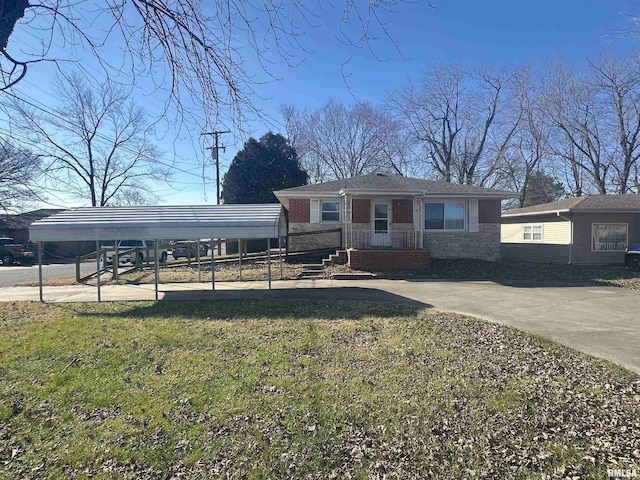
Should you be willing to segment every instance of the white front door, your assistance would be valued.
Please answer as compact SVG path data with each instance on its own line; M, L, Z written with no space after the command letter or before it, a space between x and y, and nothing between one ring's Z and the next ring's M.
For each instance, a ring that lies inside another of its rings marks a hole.
M392 245L391 234L391 205L387 202L372 202L372 227L371 246L387 247Z

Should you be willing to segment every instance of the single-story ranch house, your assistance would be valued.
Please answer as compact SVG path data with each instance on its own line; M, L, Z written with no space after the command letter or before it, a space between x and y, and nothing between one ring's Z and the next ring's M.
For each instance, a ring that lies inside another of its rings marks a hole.
M430 258L472 258L494 261L500 259L500 228L501 200L519 196L512 192L473 186L411 178L389 174L376 173L345 179L291 188L273 192L289 213L289 251L300 251L332 247L348 250L349 262L353 267L355 259L366 255L368 264L356 263L363 268L423 268Z
M503 257L535 262L574 264L617 264L624 263L624 250L629 244L640 243L640 195L587 195L505 212L502 215L502 226L501 237Z

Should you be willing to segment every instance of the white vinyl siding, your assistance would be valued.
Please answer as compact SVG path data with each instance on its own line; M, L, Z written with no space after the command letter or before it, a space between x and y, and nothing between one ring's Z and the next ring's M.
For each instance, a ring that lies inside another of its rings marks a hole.
M534 223L537 225L542 225L543 231L543 243L548 244L563 245L567 245L571 243L571 225L569 221L551 221L545 222ZM523 239L523 226L529 224L517 223L503 223L501 226L501 242L506 243L530 243Z

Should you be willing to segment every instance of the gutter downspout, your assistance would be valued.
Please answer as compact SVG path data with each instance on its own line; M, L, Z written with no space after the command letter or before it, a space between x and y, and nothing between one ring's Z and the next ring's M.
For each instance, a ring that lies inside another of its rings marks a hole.
M569 218L557 212L557 216L569 222L570 228L570 233L569 256L568 263L570 266L573 262L573 258L574 238L574 228L573 221Z

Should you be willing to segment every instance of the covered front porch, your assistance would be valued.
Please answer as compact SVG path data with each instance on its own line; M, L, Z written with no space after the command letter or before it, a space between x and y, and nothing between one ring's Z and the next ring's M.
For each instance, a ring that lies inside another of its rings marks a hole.
M367 198L345 195L344 202L344 246L348 249L383 249L416 250L422 248L422 233L420 227L421 199L413 197L375 197Z

